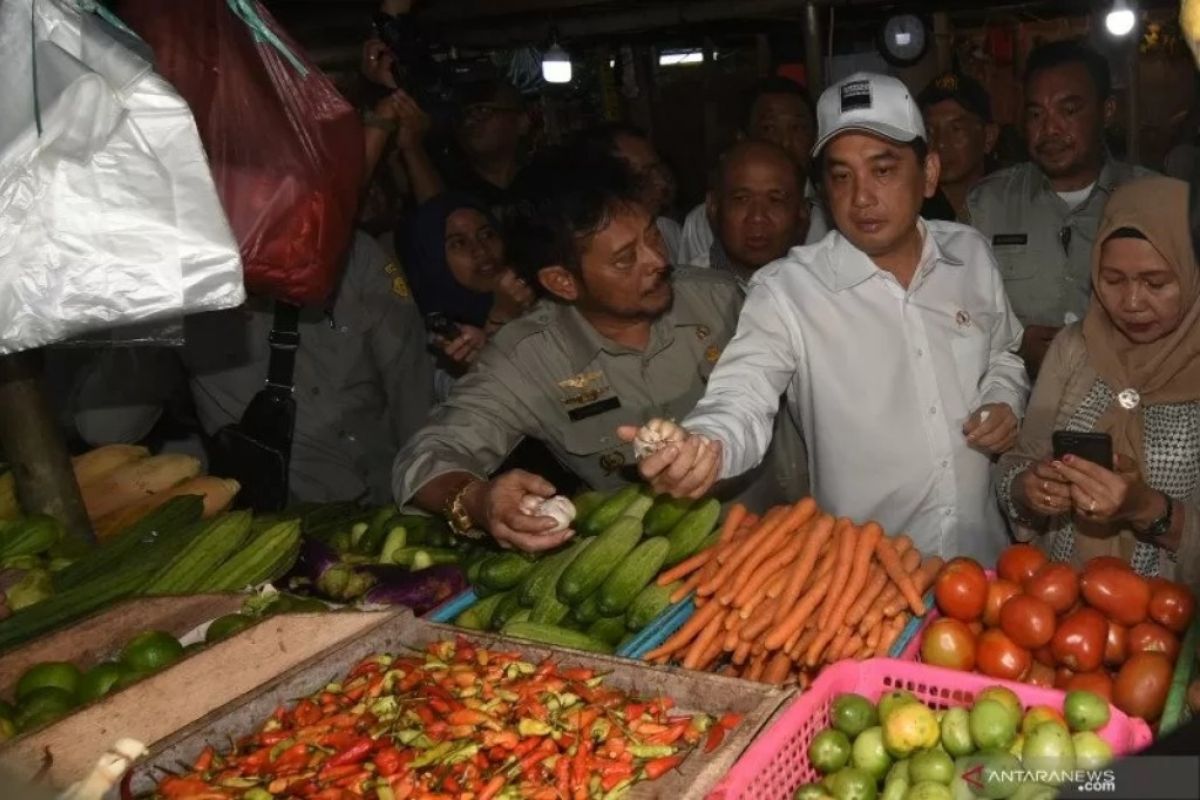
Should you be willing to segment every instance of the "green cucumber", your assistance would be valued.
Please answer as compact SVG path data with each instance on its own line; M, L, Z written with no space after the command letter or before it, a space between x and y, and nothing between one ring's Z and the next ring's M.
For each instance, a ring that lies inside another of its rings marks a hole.
M562 574L557 585L558 598L568 605L572 605L595 591L628 553L632 551L642 537L643 527L639 519L621 516L591 543L583 553L573 560Z
M676 498L664 494L656 498L643 520L646 536L660 536L665 535L682 519L696 502L690 498Z
M670 546L663 565L669 567L683 561L700 550L706 539L715 529L721 510L719 501L710 498L700 503L686 513L667 535Z
M609 495L601 491L589 490L581 493L572 498L572 503L576 510L575 519L575 526L577 526L603 504Z
M641 486L632 484L622 488L608 498L592 512L582 519L577 519L575 527L578 534L582 536L595 536L600 534L610 527L641 494Z
M480 584L494 591L507 590L518 586L528 573L533 569L534 563L530 558L520 553L512 552L505 552L490 557L480 566L478 578Z
M533 608L542 597L548 594L554 595L559 577L567 567L587 546L591 541L577 538L562 549L539 560L520 585L521 601L523 606Z
M501 632L505 635L529 640L553 646L600 653L613 653L613 647L607 643L598 641L584 634L558 626L526 621L516 621L504 626Z
M635 547L605 579L598 592L598 609L606 616L620 615L625 611L635 598L657 575L671 546L666 537L654 537L645 540Z
M398 509L394 506L385 506L376 510L363 534L356 542L355 552L360 555L375 556L380 552L388 533L392 526L392 519L398 515Z
M578 622L585 627L603 616L599 610L598 599L598 592L594 592L588 596L582 601L575 606L570 615Z
M496 606L489 621L489 627L493 630L500 630L515 615L521 610L518 592L510 591L503 594L502 598Z
M670 596L682 585L678 581L667 586L660 586L656 583L652 583L639 592L627 609L625 616L627 629L634 632L642 630L670 605Z
M483 631L489 629L495 610L505 596L504 594L496 594L480 600L462 612L455 618L454 625L473 630Z
M623 614L618 616L602 617L591 624L586 631L586 635L594 639L605 643L615 648L621 640L625 638L628 632L626 628Z

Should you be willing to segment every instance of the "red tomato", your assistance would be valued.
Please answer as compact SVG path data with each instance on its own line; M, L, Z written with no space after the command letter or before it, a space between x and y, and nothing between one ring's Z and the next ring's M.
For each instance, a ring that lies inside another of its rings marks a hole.
M995 678L1018 681L1023 680L1031 669L1032 655L1028 650L1016 644L1001 629L988 629L980 636L976 644L976 657L978 669L981 673Z
M1099 611L1089 608L1082 608L1062 618L1051 642L1051 649L1058 663L1076 672L1090 672L1099 668L1102 662L1107 638L1108 621Z
M1000 614L1000 627L1009 638L1020 647L1033 650L1049 644L1053 637L1056 625L1055 611L1044 600L1028 595L1021 594L1010 599L1002 608Z
M1031 665L1026 681L1033 685L1051 689L1054 685L1055 673L1054 669L1034 659Z
M988 627L996 627L1000 625L1000 612L1003 605L1014 596L1020 593L1019 585L1004 579L995 579L988 584L987 597L983 614L983 623Z
M1080 582L1080 590L1087 603L1120 624L1132 626L1146 619L1151 596L1150 586L1146 580L1127 568L1104 564L1086 572Z
M988 583L986 575L982 567L972 559L960 557L953 559L943 567L935 582L935 597L938 607L944 615L966 622L979 619L984 611L987 599Z
M1103 664L1114 667L1120 666L1128 656L1128 628L1110 620L1108 626Z
M1079 593L1079 580L1073 569L1065 563L1049 562L1023 584L1025 593L1047 602L1056 614L1067 612L1077 600Z
M1178 639L1171 631L1155 622L1145 621L1130 628L1128 634L1128 653L1155 652L1163 653L1174 663L1178 655L1180 644Z
M1048 667L1054 668L1057 664L1050 646L1047 645L1035 650L1033 654L1036 661Z
M1178 634L1182 634L1190 623L1194 612L1195 600L1188 588L1178 583L1157 579L1152 584L1152 592L1148 612L1151 619Z
M974 620L967 624L968 628L974 636L978 637L984 630L984 626L981 620Z
M1118 557L1112 556L1096 556L1086 561L1083 567L1083 572L1088 572L1099 567L1110 566L1129 570L1130 568L1127 562Z
M1066 691L1080 690L1089 691L1099 695L1111 702L1113 689L1113 681L1106 671L1098 670L1091 672L1086 672L1073 675L1065 682L1062 688Z
M965 624L958 620L947 617L940 617L932 622L924 633L921 646L921 657L924 662L935 665L963 671L972 671L976 662L976 639Z
M1047 561L1045 554L1035 546L1027 544L1016 544L1006 549L999 557L996 569L998 576L1019 586L1026 580L1038 571Z
M1126 713L1153 722L1161 715L1172 677L1173 663L1163 653L1133 653L1118 672L1113 688L1113 704Z
M1069 668L1060 666L1055 671L1054 684L1054 688L1063 689L1075 673Z

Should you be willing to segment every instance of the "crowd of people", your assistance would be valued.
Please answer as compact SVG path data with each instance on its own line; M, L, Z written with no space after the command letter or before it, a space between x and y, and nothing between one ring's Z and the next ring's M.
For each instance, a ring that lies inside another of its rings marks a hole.
M895 78L863 72L837 82L816 99L786 77L765 79L749 96L739 137L712 167L705 201L675 219L675 181L651 139L635 127L610 123L577 131L561 143L529 152L530 113L520 92L499 80L457 86L450 149L436 153L428 146L429 116L395 81L388 49L374 40L364 49L363 74L380 88L364 114L370 185L381 179L404 194L387 225L356 235L336 297L327 309L302 311L290 374L296 408L288 490L296 500L388 500L443 515L463 535L482 530L508 547L552 549L572 533L522 509L523 498L643 481L675 496L737 498L757 509L810 494L828 511L908 533L925 553L992 560L1011 538L1036 541L1060 561L1115 554L1142 572L1200 584L1200 281L1190 239L1187 184L1112 159L1103 132L1115 108L1105 59L1078 41L1043 45L1030 56L1024 79L1026 162L996 170L997 129L985 88L964 74L941 75L916 94ZM269 302L253 301L241 309L189 319L182 351L110 350L74 372L64 415L77 437L90 442L144 440L180 390L190 395L201 447L239 419L268 378L279 343ZM1110 434L1114 463L1100 464L1053 450L1052 435L1061 430ZM648 422L668 431L668 445L637 462L630 443Z

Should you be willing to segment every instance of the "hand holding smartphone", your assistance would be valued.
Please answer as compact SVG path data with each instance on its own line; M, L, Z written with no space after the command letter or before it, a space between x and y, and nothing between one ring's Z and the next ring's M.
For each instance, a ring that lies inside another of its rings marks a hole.
M1111 436L1107 433L1058 430L1052 434L1052 442L1054 458L1060 460L1067 455L1073 455L1109 470L1115 469Z

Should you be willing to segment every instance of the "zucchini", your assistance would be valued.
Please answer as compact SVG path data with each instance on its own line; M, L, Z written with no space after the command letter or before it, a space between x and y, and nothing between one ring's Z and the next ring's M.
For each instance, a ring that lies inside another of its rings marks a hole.
M598 607L601 613L607 616L622 614L637 596L657 575L671 546L665 537L653 537L642 542L633 549L605 579L598 592Z
M696 502L690 498L676 498L664 494L655 499L654 503L646 514L643 520L646 536L659 536L666 535L682 519Z
M521 608L518 592L510 591L501 595L501 599L493 611L489 626L493 630L500 630Z
M706 538L712 533L717 524L721 509L719 501L710 498L700 503L686 513L682 519L667 533L667 538L671 545L664 562L667 567L673 566L699 551Z
M155 574L143 589L142 594L152 595L171 594L184 594L196 591L217 567L239 550L246 541L251 529L252 515L250 511L237 511L208 520L193 535L180 553Z
M548 594L554 594L560 576L566 568L592 540L576 539L562 549L538 561L520 585L521 602L524 607L534 607L540 598Z
M197 591L235 591L277 579L290 570L299 555L300 543L300 523L296 520L289 520L276 525L252 539L238 552L225 561L203 581Z
M479 631L489 630L493 615L496 608L505 595L501 594L496 594L478 601L458 615L453 622L456 626Z
M553 646L600 653L613 653L613 647L605 642L599 642L584 634L558 626L526 621L516 621L504 626L501 632L505 635L525 639Z
M670 606L670 596L681 585L678 581L667 586L660 586L656 583L652 583L639 592L627 609L625 616L627 629L634 632L642 630Z
M631 504L640 496L641 490L640 485L632 484L622 488L608 498L593 511L581 520L577 518L575 527L578 534L585 537L599 535L612 525Z
M602 617L591 624L586 631L586 635L598 641L603 642L615 648L628 632L626 628L623 615L607 617Z
M519 585L528 573L533 569L534 563L529 557L517 552L505 552L490 557L479 567L479 583L494 591L508 590Z
M642 535L642 522L638 519L622 516L595 539L581 555L574 559L560 577L557 587L558 596L565 604L572 605L595 591L628 553L633 550Z

